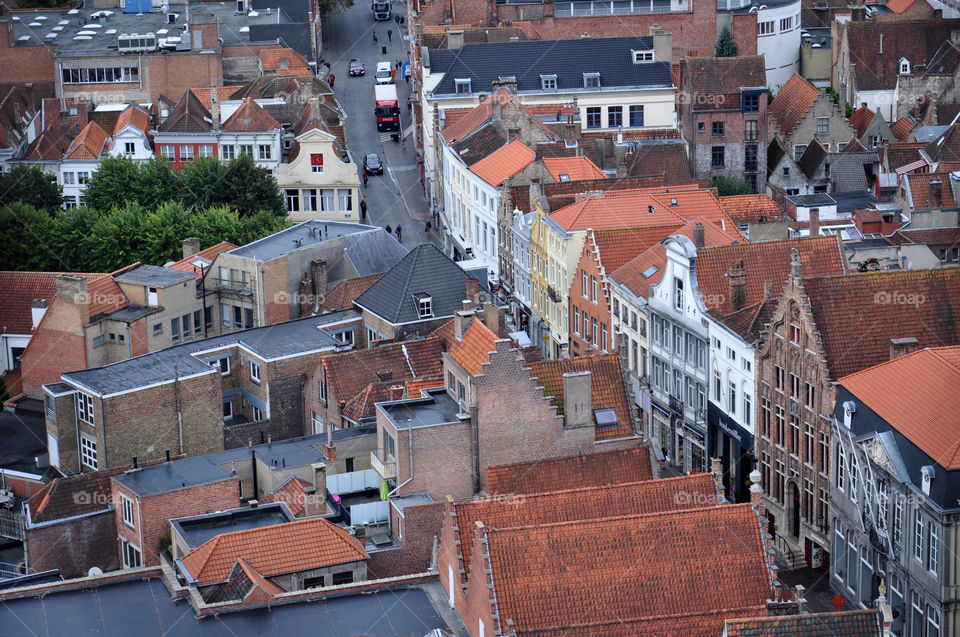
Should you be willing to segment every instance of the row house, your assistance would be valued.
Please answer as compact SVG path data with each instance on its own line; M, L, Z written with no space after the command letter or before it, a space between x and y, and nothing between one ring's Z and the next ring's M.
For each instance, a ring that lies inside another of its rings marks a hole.
M3 291L0 306L0 373L15 372L21 369L22 355L54 297L56 290L56 273L4 271L0 273L0 287ZM6 379L8 391L12 389L9 385L13 376ZM12 396L18 393L11 391Z
M682 133L689 146L691 172L696 179L707 179L719 176L732 176L748 181L753 192L765 192L766 185L767 95L767 80L762 56L749 57L703 58L684 58L680 64L679 120Z
M327 325L335 327L341 314L330 314L186 343L108 365L62 373L58 382L43 385L47 439L51 465L66 473L109 469L127 464L132 456L145 461L161 457L164 448L178 454L195 455L241 446L270 435L278 440L303 435L301 386L323 356L342 350L347 345L324 330Z
M248 97L222 123L214 122L214 126L219 126L218 144L219 150L217 155L223 162L228 162L240 155L246 155L252 157L256 166L266 169L273 175L277 175L278 167L282 158L281 133L281 125L277 120L252 99ZM221 102L221 109L226 105Z
M957 473L960 468L954 448L959 432L954 418L948 416L956 411L957 394L952 389L960 378L960 346L925 348L838 379L836 408L829 416L833 432L835 460L832 471L831 498L834 516L830 587L861 607L870 607L874 595L885 584L893 613L892 633L906 637L953 634L959 622L956 600L957 556L949 549L956 541L956 519L960 512Z
M436 182L441 181L437 135L444 126L444 110L474 108L505 82L516 83L516 95L521 103L553 114L559 109L569 125L583 136L641 135L653 130L676 129L675 92L670 66L672 56L671 35L658 30L655 35L638 37L538 40L462 45L456 48L429 50L422 61L422 134L424 166L428 198L439 197ZM570 113L570 103L575 98L575 112ZM520 76L515 70L526 69Z
M958 311L960 271L952 269L894 271L834 277L802 278L803 267L797 258L757 348L757 419L759 429L754 452L765 484L772 485L765 497L771 533L792 562L826 567L829 563L833 519L830 509L831 473L838 459L831 456L832 433L831 422L838 390L836 380L917 348L960 344L960 335L955 326L938 318Z
M767 141L772 142L776 139L787 154L798 164L808 146L815 137L828 152L841 150L855 136L855 132L841 110L827 94L799 75L794 74L778 93L768 109L771 118Z
M100 160L106 153L112 141L104 130L94 121L90 121L72 141L64 154L60 164L63 188L64 207L69 209L83 204L83 192L92 175L96 170Z
M215 123L211 111L207 109L193 91L187 89L167 117L162 119L156 130L152 131L156 155L165 158L175 170L179 171L197 159L219 157L218 134L219 121Z
M887 121L881 112L875 112L868 107L865 102L850 115L849 122L854 129L857 137L867 150L874 150L896 139Z
M938 172L902 175L894 200L908 221L910 229L945 229L954 228L960 225L960 205L957 198L960 193L960 176L953 172Z

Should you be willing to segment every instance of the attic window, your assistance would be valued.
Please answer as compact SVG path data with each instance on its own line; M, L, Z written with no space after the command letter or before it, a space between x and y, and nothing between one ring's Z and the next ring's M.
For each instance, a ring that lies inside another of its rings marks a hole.
M432 297L424 294L415 294L415 299L417 303L419 319L428 318L433 317L432 302Z
M74 106L71 106L69 110L69 114L72 118L73 117L78 115L78 108Z
M455 94L467 94L471 93L471 79L455 79Z
M559 176L560 182L569 182L570 178L569 174L560 174Z
M557 87L557 75L541 75L541 86L542 90L555 90Z
M584 83L584 88L591 88L600 89L600 75L597 71L593 73L583 73Z
M910 75L910 65L909 61L905 58L901 58L899 62L899 73L902 75Z
M597 427L613 427L617 425L618 421L615 408L606 408L604 409L600 409L594 410L594 416Z
M285 57L280 57L277 64L278 69L289 69L289 58Z
M654 57L654 51L650 50L632 50L632 59L634 64L637 64L647 62L653 62L655 58Z
M648 279L654 275L659 271L659 267L655 265L645 270L642 274L644 279Z

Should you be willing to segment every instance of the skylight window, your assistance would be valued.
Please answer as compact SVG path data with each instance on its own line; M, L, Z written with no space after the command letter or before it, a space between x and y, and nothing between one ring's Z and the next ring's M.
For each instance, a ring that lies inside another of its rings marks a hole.
M654 275L659 271L659 267L654 265L645 270L642 274L643 278L648 279Z

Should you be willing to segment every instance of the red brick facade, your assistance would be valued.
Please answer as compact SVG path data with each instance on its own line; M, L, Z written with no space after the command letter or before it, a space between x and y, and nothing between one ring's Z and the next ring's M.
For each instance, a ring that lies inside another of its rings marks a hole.
M117 522L114 511L106 510L92 515L64 522L26 530L26 553L30 568L35 572L58 569L64 578L85 577L91 567L97 566L105 572L120 568L119 554L116 549Z
M0 50L2 54L3 63L0 67L0 82L4 83L13 82L53 82L56 78L55 54L56 46L15 46L14 23L10 17L6 17L0 24Z
M599 260L599 254L589 232L588 237L584 244L573 278L573 282L567 296L569 300L569 344L571 356L589 355L598 352L613 351L610 300L606 278Z
M394 536L401 544L400 548L370 553L367 565L368 579L378 579L425 572L432 559L434 540L439 535L444 511L444 504L440 502L405 507L402 520L395 507L391 506L391 527L394 531Z

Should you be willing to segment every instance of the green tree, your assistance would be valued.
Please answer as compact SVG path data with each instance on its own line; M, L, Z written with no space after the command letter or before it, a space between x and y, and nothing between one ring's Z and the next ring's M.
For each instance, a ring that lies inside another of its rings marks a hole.
M180 174L181 195L180 200L185 206L199 209L217 205L224 197L224 186L223 181L226 174L226 165L217 158L209 157L199 158L193 163L183 168Z
M57 182L56 175L43 172L38 165L29 166L22 164L17 164L8 173L0 174L0 206L6 206L15 202L25 203L38 209L53 212L62 206L62 189Z
M742 179L732 176L720 176L712 178L711 186L717 189L719 196L739 195L746 194L752 194L753 190L748 182Z
M128 201L121 207L115 207L109 212L98 217L91 230L91 234L84 242L84 248L88 256L88 270L95 272L110 272L141 259L144 243L140 230L141 223L148 211L134 201Z
M191 214L179 202L166 202L147 214L141 221L139 230L141 243L138 260L149 264L162 265L170 261L179 260L182 256L182 246L181 242L184 237L191 236L189 220Z
M48 212L36 208L31 205L17 202L0 208L0 237L4 237L4 245L0 252L0 270L66 270L58 256L54 239L54 220Z
M236 212L225 206L220 206L192 212L188 219L188 229L184 235L199 238L202 246L207 247L225 241L240 245L245 223L241 220Z
M242 225L241 233L234 242L239 245L246 244L282 230L289 225L284 216L280 217L266 210L262 210L254 215L241 219Z
M715 57L736 57L739 53L733 37L732 31L728 25L724 25L716 41L715 52Z
M223 175L218 194L220 198L214 204L219 205L228 205L237 210L241 217L251 216L262 210L266 210L277 216L286 216L286 206L275 179L267 169L256 166L252 158L244 154L229 162Z
M128 201L152 209L162 202L179 199L178 188L179 179L176 172L171 169L166 159L154 158L146 162L138 163L127 157L115 157L111 156L102 160L85 189L85 201L88 206L102 212L108 211L115 207L122 206Z
M55 233L55 250L64 265L59 269L76 272L87 272L94 271L89 267L90 255L87 251L87 243L93 232L94 225L102 215L97 211L88 207L77 207L59 212L54 219Z

